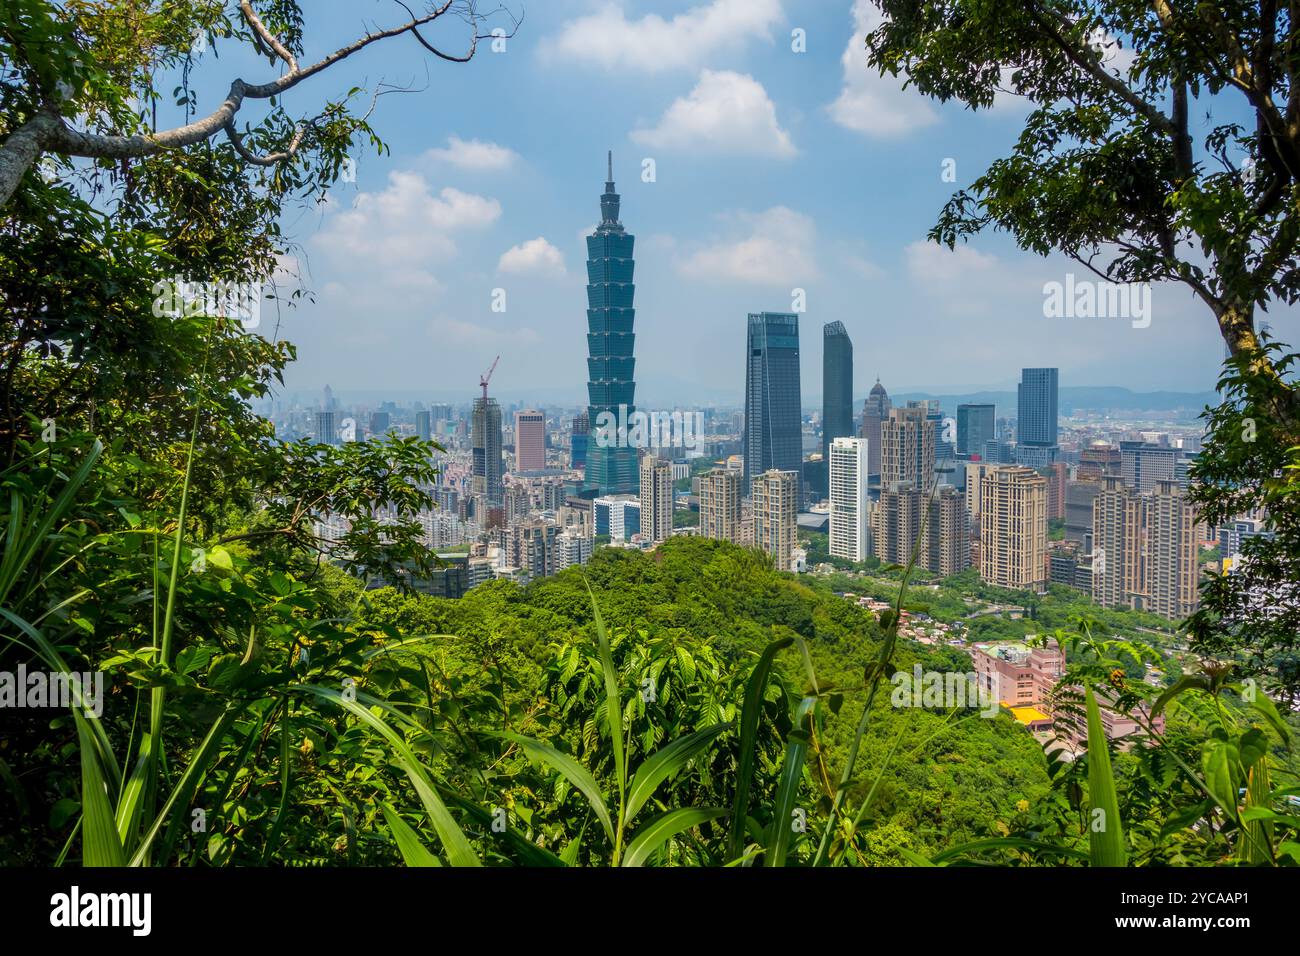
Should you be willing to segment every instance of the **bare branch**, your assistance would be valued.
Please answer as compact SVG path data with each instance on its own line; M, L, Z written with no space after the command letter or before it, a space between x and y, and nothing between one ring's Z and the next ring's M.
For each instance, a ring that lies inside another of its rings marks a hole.
M457 56L443 52L428 42L416 29L412 29L412 34L423 47L442 59L452 62L467 62L475 55L477 43L480 39L495 38L499 36L506 39L511 38L516 34L522 22L522 17L516 18L508 10L504 11L511 17L512 27L510 32L497 35L478 33L477 24L480 18L471 1L466 19L474 29L469 50L464 56ZM414 16L409 7L401 0L395 0L410 16ZM445 12L450 5L449 1L440 12Z
M240 8L245 18L254 31L270 49L288 65L290 72L294 72L299 69L296 60L290 52L264 25L252 8L250 0L240 0Z
M236 150L244 160L251 164L259 166L271 166L284 161L295 155L302 142L306 128L305 124L301 123L297 124L293 137L285 150L263 156L258 156L249 150L244 144L242 134L237 132L232 121L224 127L228 138Z

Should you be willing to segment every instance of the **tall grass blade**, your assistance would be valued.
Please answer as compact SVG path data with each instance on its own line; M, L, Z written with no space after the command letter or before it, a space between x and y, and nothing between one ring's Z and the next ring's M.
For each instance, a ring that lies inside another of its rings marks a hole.
M1093 867L1124 867L1127 862L1127 854L1107 740L1093 689L1089 685L1086 689L1088 775L1092 812L1089 828L1090 838L1090 862Z
M34 627L22 617L0 606L0 616L11 622L31 641L30 645L17 637L5 635L5 639L37 654L51 669L67 675L75 674L55 648L50 644L41 631ZM121 777L121 769L101 720L92 713L88 713L80 699L80 681L73 679L68 686L78 695L74 705L86 722L91 733L91 741L101 764L104 768L111 785L116 786Z
M400 763L414 787L446 852L451 866L481 866L481 863L463 832L452 817L437 792L428 774L401 737L383 720L364 707L335 690L317 685L292 685L290 689L311 693L336 703L383 737L397 754Z
M745 826L749 796L756 759L757 733L768 682L776 654L793 644L793 638L783 638L767 644L749 678L742 710L740 728L740 745L736 781L736 791L732 812L727 856L731 859L740 857L744 849Z
M818 700L814 695L802 698L796 713L792 728L787 738L787 747L781 776L778 786L776 804L767 843L767 852L764 865L772 867L784 866L794 830L792 819L810 739L807 723Z
M619 815L615 838L615 864L621 852L622 833L627 817L625 810L626 800L627 773L625 759L621 704L617 671L614 665L608 634L590 583L584 579L592 605L598 640L599 654L603 672L606 697L605 715L613 748L615 771L619 797Z
M705 822L725 816L728 812L725 808L706 807L675 809L656 817L639 830L636 836L629 844L622 865L628 867L640 867L671 838L684 831Z
M109 801L105 776L96 754L96 748L87 721L75 707L73 713L78 735L81 766L83 865L93 867L121 867L125 861L125 854L114 823L113 813Z
M728 722L722 722L681 737L662 747L642 763L633 777L629 789L627 800L626 822L630 822L662 782L681 771L719 735L732 725Z
M381 803L380 807L405 863L409 867L436 867L442 865L440 860L424 846L416 832L386 803Z
M1239 859L1250 864L1273 864L1274 824L1271 819L1248 816L1246 811L1256 808L1271 810L1272 799L1268 757L1263 755L1249 768L1245 802L1242 816L1243 824L1243 837L1239 845Z
M616 844L616 831L607 805L595 780L589 772L570 756L543 742L520 734L505 732L498 735L519 745L530 759L549 766L563 776L586 797L612 844Z
M513 827L507 826L505 830L494 835L502 839L515 851L517 861L523 866L534 867L560 867L566 865L561 858L550 851L533 843ZM445 787L439 786L439 792L447 804L462 811L476 823L488 828L495 822L491 812Z
M168 819L175 806L187 806L203 778L210 763L216 759L226 738L226 732L246 706L246 703L231 701L214 723L194 753L168 798L133 852L129 864L134 867L147 864L153 843L165 825L164 848L160 854L160 859L167 860L180 829L181 815Z

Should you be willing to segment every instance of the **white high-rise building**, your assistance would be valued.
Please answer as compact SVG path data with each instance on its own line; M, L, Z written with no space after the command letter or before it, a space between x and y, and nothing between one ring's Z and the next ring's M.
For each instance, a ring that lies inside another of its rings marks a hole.
M573 531L564 531L557 536L557 548L556 567L557 571L570 567L585 565L589 562L592 553L593 541L591 537Z
M870 552L870 501L868 489L869 459L869 440L865 438L835 437L829 447L829 490L830 494L829 551L831 555L857 562L865 561Z

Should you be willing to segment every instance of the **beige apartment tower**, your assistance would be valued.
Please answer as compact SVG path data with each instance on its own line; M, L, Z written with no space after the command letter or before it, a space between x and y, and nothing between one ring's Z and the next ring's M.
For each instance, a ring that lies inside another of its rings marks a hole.
M1157 480L1155 490L1147 499L1148 587L1149 598L1147 609L1172 620L1180 620L1192 614L1199 605L1198 574L1198 546L1197 521L1193 507L1176 481Z
M1003 466L983 475L980 486L980 568L982 580L1004 588L1044 591L1047 583L1047 514L1048 496L1047 479L1030 468L1022 466Z
M543 471L546 466L546 447L545 414L537 409L529 409L515 412L515 428L516 472Z
M663 461L652 455L645 455L640 462L640 532L642 537L657 544L671 536L673 521L674 494L671 463Z
M792 552L796 543L797 515L797 497L800 472L774 470L764 472L753 479L751 487L754 545L771 555L776 570L791 571Z
M1102 489L1093 500L1092 592L1094 600L1102 606L1140 608L1145 602L1144 502L1136 491L1125 485L1121 477L1115 475L1102 478Z
M742 538L741 519L741 472L728 469L714 469L699 478L700 536L739 544Z
M927 417L927 409L922 407L892 408L881 424L881 488L885 489L895 482L909 482L917 490L926 492L934 479L935 443L934 425Z
M932 572L945 576L956 574L970 567L971 551L968 519L964 497L954 488L945 485L939 487L928 501L929 515L921 534L921 551L919 562Z
M906 565L918 540L921 528L921 511L924 501L922 493L916 490L911 482L895 482L883 489L872 513L872 535L873 555L886 564Z
M1151 493L1140 495L1117 476L1107 476L1094 502L1093 546L1093 597L1101 606L1145 609L1175 621L1191 615L1198 606L1198 539L1196 512L1175 480L1155 479Z

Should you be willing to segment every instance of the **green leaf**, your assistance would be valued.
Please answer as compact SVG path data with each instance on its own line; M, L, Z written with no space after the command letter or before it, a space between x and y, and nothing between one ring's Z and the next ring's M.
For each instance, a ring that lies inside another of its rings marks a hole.
M381 803L380 807L405 863L409 867L436 867L442 865L440 860L424 846L416 832L386 803Z
M105 777L96 755L96 747L89 726L79 710L74 708L73 714L77 729L79 744L82 784L81 789L82 819L83 864L89 867L122 867L125 862L125 853L115 825L114 816L109 802Z
M748 800L756 758L757 732L768 681L776 654L793 644L793 638L786 637L769 643L764 649L748 680L740 725L740 750L736 781L736 792L732 812L728 857L734 859L742 855L745 821L748 809Z
M563 776L585 796L612 843L615 841L615 832L608 808L594 779L589 772L568 755L547 744L530 737L509 732L494 734L519 745L530 759L546 764Z
M1088 781L1092 809L1102 811L1100 822L1093 817L1089 821L1091 865L1101 867L1124 867L1127 861L1126 847L1108 746L1094 690L1090 686L1086 688L1087 722Z
M665 843L679 833L708 821L725 816L728 811L724 808L706 807L702 808L683 808L669 811L653 819L640 829L628 847L621 865L629 867L641 866Z
M933 867L937 865L928 858L906 847L898 846L897 850L911 865L923 867Z
M725 722L712 725L699 731L683 736L664 746L643 762L632 779L628 794L625 822L630 822L662 782L681 771L687 764L706 748L711 741L730 727L730 723Z
M395 751L404 770L417 792L452 866L482 866L463 832L452 817L437 792L428 774L401 737L384 721L355 701L344 698L340 692L316 685L292 685L290 689L309 692L338 704L381 735Z
M1238 798L1238 788L1234 771L1234 766L1239 763L1237 748L1227 741L1215 739L1209 742L1202 756L1202 769L1206 785L1211 794L1230 819L1235 818Z
M569 842L561 853L559 858L564 866L575 866L578 858L586 828L584 824L583 829L579 831L578 835Z
M605 714L613 749L616 779L619 791L620 807L623 805L627 779L623 742L622 710L619 691L618 675L613 662L609 639L599 608L589 583L584 579L591 601L595 620L599 649L599 655L603 673L606 696ZM620 821L626 817L621 812Z
M1279 736L1288 750L1290 749L1290 735L1286 724L1279 713L1274 702L1261 690L1256 689L1249 702L1251 708L1260 713L1269 725Z
M791 820L803 772L804 762L809 744L808 719L818 700L814 695L802 699L797 709L792 728L787 738L787 745L767 847L765 866L776 867L784 866L793 831Z
M1181 694L1190 690L1199 689L1208 693L1212 692L1210 679L1203 675L1184 675L1157 698L1151 709L1151 719L1158 717L1168 703Z

